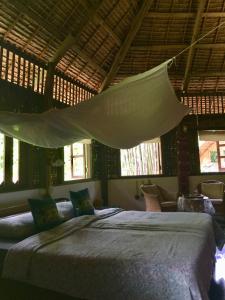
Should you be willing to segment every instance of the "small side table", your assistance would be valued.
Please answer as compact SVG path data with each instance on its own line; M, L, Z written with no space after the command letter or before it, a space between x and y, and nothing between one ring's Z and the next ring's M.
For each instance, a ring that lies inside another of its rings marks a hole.
M213 215L215 214L215 210L212 204L212 203L208 197L201 195L190 194L188 195L183 195L178 198L178 211L191 212L202 212L207 213L211 215Z

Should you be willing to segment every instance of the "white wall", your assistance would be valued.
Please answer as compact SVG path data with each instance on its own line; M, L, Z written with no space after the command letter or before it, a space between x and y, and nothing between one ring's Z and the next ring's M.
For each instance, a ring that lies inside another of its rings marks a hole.
M109 206L117 206L125 209L140 210L144 210L145 206L144 205L144 201L143 197L138 198L140 199L135 199L135 195L140 195L139 186L144 183L148 183L148 179L129 179L123 178L125 179L117 179L109 181ZM158 178L151 178L151 183L159 185L168 190L172 193L177 193L178 189L177 181L177 177L162 177Z
M117 207L121 207L125 209L144 210L144 201L142 197L135 199L135 195L140 195L139 186L144 183L148 183L148 179L130 179L125 178L121 179L116 179L110 180L108 185L109 189L109 206ZM53 187L52 192L52 197L55 198L61 197L65 197L69 198L69 191L71 190L76 191L80 189L88 187L90 194L92 200L101 199L100 182L98 181L93 181L89 182L76 183L65 185ZM27 203L27 198L39 198L43 193L43 189L32 189L34 190L29 190L5 193L0 193L0 209L8 207L15 206ZM152 183L158 184L172 193L177 193L178 189L177 177L156 177L150 179ZM189 179L190 192L194 191L198 183L204 180L216 179L225 182L225 175L221 174L216 175L208 175L190 176Z
M44 190L42 189L32 189L34 190L29 190L12 192L4 193L0 193L0 209L3 208L22 205L27 203L27 199L30 198L40 198L43 194ZM88 187L90 194L92 200L99 199L100 197L100 185L99 181L92 181L90 182L86 182L69 184L67 185L57 186L52 188L51 194L53 198L64 197L70 198L69 197L69 192L70 190L75 191Z

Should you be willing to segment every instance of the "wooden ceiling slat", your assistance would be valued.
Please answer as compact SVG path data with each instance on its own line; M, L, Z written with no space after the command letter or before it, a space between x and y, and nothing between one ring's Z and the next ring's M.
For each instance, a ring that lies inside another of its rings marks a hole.
M95 22L102 26L105 30L106 31L107 31L117 44L119 46L121 45L121 41L120 39L115 33L112 28L105 23L105 19L104 21L99 15L95 15L94 18ZM90 10L90 6L88 2L85 0L79 0L79 1L81 4L82 5L89 11Z
M135 17L132 24L131 25L130 30L127 35L125 40L118 52L112 65L109 72L105 78L100 88L100 91L104 90L110 83L118 70L121 63L125 57L130 46L135 36L141 25L142 21L149 9L153 1L145 0L142 5L138 13Z

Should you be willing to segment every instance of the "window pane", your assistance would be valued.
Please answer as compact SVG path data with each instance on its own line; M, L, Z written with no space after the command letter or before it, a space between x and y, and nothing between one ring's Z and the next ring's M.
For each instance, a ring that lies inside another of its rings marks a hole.
M64 179L65 181L70 180L82 179L89 178L90 176L90 147L91 147L90 143L85 144L83 143L74 143L73 145L65 146L64 149Z
M75 143L71 146L73 146L73 156L82 155L83 155L83 144L81 143Z
M219 148L220 156L225 156L225 146L220 146Z
M145 142L133 148L129 149L121 150L121 175L124 176L147 175L154 174L161 174L161 151L159 142Z
M73 161L73 177L78 179L79 178L85 178L85 162L83 157L77 157L79 158L74 158Z
M223 157L221 160L221 168L224 169L225 169L225 159Z
M17 139L13 138L13 174L12 179L13 183L15 183L19 181L19 141Z
M5 164L5 139L4 134L1 134L0 132L0 185L4 180Z

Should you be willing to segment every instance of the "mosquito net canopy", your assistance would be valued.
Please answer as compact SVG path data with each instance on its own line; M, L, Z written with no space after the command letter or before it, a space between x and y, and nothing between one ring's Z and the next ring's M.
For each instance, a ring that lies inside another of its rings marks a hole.
M167 68L171 60L169 60L148 71L128 78L92 98L73 107L69 107L64 109L54 109L38 114L31 114L4 112L0 112L0 131L19 140L38 146L49 148L56 148L73 143L82 139L93 138L102 143L111 147L118 148L130 148L144 141L158 137L164 134L176 126L189 111L189 109L179 102L176 96L168 76Z

